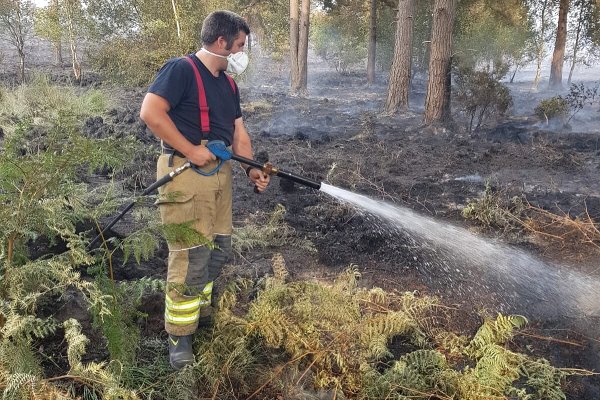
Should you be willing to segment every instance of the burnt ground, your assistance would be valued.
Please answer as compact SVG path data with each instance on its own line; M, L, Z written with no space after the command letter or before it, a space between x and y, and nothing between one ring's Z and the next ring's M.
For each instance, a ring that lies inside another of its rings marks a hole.
M600 221L600 112L596 110L586 116L586 130L578 131L576 118L569 130L548 128L540 124L533 115L533 107L543 98L551 97L553 93L521 91L518 85L510 87L516 95L512 115L469 134L459 113L455 113L455 122L451 128L435 128L422 126L423 82L415 82L410 111L394 118L380 114L386 91L385 77L381 75L375 85L367 86L361 73L339 74L318 63L310 65L309 96L305 98L288 96L285 70L272 68L265 74L265 62L256 62L254 72L240 85L244 108L244 117L258 155L267 156L277 167L414 210L441 223L462 226L485 238L492 238L524 250L538 258L578 272L600 287L600 269L597 250L592 246L569 247L547 246L526 236L481 229L462 217L461 210L470 200L481 196L487 181L507 196L524 195L534 205L556 212L566 212L575 217L586 210L595 221ZM389 290L414 291L440 296L444 302L457 308L456 319L450 323L464 333L474 333L481 322L481 313L516 312L529 317L530 327L515 339L515 346L524 352L549 359L556 366L600 370L600 309L591 314L537 314L526 292L510 298L500 286L483 291L476 285L477 275L465 276L459 290L448 282L447 268L437 268L439 255L432 246L423 246L402 229L396 229L340 203L326 194L275 178L267 192L255 195L241 170L235 169L234 223L238 226L258 211L270 212L280 203L287 209L285 219L299 237L310 239L318 251L314 253L294 247L261 248L236 255L228 273L258 277L269 272L271 255L282 252L293 279L331 279L351 264L359 266L364 286L379 286ZM101 136L107 134L136 135L148 145L149 154L140 156L138 171L125 181L128 189L147 185L154 180L154 158L158 144L136 117L145 89L110 87L95 79L91 84L103 86L114 94L115 106L109 115L85 122L88 134ZM129 263L117 272L120 279L132 279L150 275L163 278L166 273L164 245L153 260L142 265ZM569 399L600 399L600 379L595 377L569 379L566 388ZM148 335L160 334L162 327L162 297L156 296L145 301L144 311L150 314L144 327ZM116 235L127 235L132 220L127 218L113 230ZM464 268L450 258L442 263L456 269ZM492 269L497 260L488 260Z

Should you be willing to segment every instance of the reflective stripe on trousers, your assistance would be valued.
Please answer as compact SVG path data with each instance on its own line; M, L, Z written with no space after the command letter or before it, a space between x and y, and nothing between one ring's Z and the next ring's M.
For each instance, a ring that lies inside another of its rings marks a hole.
M165 322L176 325L185 325L196 324L199 320L201 308L211 305L213 282L209 282L205 286L200 294L195 298L191 300L174 301L168 293L165 297Z

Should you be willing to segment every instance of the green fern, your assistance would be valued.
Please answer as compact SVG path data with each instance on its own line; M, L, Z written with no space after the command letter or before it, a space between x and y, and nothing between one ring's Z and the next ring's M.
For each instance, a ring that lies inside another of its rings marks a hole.
M418 322L413 318L423 316L418 312L427 308L411 304L409 299L376 290L369 291L357 288L360 275L355 266L350 266L331 286L310 282L295 282L272 285L267 284L256 300L251 303L247 316L251 333L257 334L269 346L283 349L294 359L300 359L299 363L308 364L315 373L315 385L353 391L359 388L364 364L376 362L391 356L388 345L391 339L399 335L404 335L417 342L421 342L424 334L420 331ZM432 301L422 303L432 305Z
M439 379L439 374L448 367L445 357L437 351L433 350L418 350L404 355L396 362L397 367L392 368L396 373L400 372L407 377L420 377L418 381L420 384L412 388L420 390L429 390L435 386L435 382ZM406 394L411 394L409 389Z
M0 220L3 228L0 232L0 387L5 397L48 398L67 398L58 388L42 378L36 340L55 335L60 325L51 317L40 317L38 310L77 291L85 296L100 319L112 316L111 302L114 297L95 283L82 279L79 272L82 267L94 265L97 261L85 248L87 241L85 235L76 232L76 225L86 220L95 220L117 203L97 190L90 190L81 179L84 174L105 167L118 171L126 165L138 144L135 139L113 137L99 140L81 135L81 122L89 116L98 114L106 104L105 97L96 90L84 91L53 86L46 80L36 78L32 86L23 85L12 91L4 91L0 105L0 122L5 134L0 152ZM102 393L102 398L134 398L129 391L121 388L118 375L111 371L114 367L97 364L81 365L81 357L85 350L85 339L77 326L66 324L69 347L68 354L73 373L89 373L97 377L89 380L90 393ZM61 243L67 249L63 254L43 256L30 261L27 249L30 243L42 239L52 245ZM74 387L61 381L61 387Z
M79 370L82 366L81 358L85 353L87 344L89 343L89 339L81 333L81 327L78 321L74 319L69 319L64 322L65 334L65 338L67 342L67 355L70 366L72 370Z
M144 230L139 230L127 236L120 244L123 250L123 264L126 264L132 254L138 264L141 264L142 260L146 261L152 258L159 247L160 243L159 239L155 233L149 229L142 229Z
M274 281L278 284L283 284L288 280L289 276L289 272L286 267L285 259L283 257L280 253L275 253L272 258L272 263L273 277Z
M418 329L414 320L402 312L388 312L390 313L381 314L374 316L364 321L364 327L361 331L361 340L367 348L368 359L379 360L387 357L392 356L387 347L388 341L395 336L405 335L409 335Z
M70 319L64 322L65 332L65 338L67 342L67 353L69 364L71 368L70 375L89 384L89 387L102 393L102 399L119 399L136 400L139 398L135 392L121 387L119 377L114 374L108 367L107 363L96 363L92 362L84 365L81 360L86 351L86 347L89 341L86 336L81 333L81 325L74 319Z
M382 375L371 369L365 376L365 386L362 391L368 398L423 399L434 397L436 393L440 394L436 388L439 380L443 373L448 367L445 357L439 352L432 350L416 350L401 357L388 369Z
M94 323L103 333L106 338L111 359L118 363L127 375L128 367L134 365L140 337L140 329L136 321L145 316L136 309L140 304L145 293L156 291L163 292L165 287L164 281L147 277L136 281L116 283L108 279L104 273L100 273L96 279L96 284L100 291L106 295L110 296L105 305L109 311L102 314L102 309L92 308Z
M0 343L0 370L4 370L9 374L16 374L20 373L31 374L40 377L42 374L42 370L38 354L34 349L34 345L32 341L18 337L13 339L3 339Z
M528 322L525 317L518 315L513 315L505 316L499 313L496 320L485 320L483 325L482 325L465 350L466 354L473 356L481 355L487 346L493 344L502 344L513 337L514 330L525 326Z
M7 316L5 324L0 332L0 336L7 338L17 338L22 337L31 340L34 338L40 339L54 334L59 326L58 322L53 318L51 317L43 319L30 315L21 315L14 313L12 313Z
M519 379L520 375L520 366L524 360L521 355L509 351L502 347L495 344L490 344L480 349L477 363L471 372L475 375L480 385L480 391L484 394L500 396L505 394L511 387L513 383Z
M186 222L188 223L174 224L165 224L159 227L160 230L168 242L179 242L186 246L199 246L197 245L207 246L210 248L214 247L213 242L208 239L202 234L192 227L192 222Z
M16 373L8 376L5 388L2 395L2 400L15 400L28 399L32 397L36 390L36 388L39 384L39 379L37 376L25 373Z
M526 381L526 385L530 394L525 398L528 400L566 400L566 396L561 389L566 373L557 368L551 366L547 360L542 359L536 360L526 360L521 366L522 374Z

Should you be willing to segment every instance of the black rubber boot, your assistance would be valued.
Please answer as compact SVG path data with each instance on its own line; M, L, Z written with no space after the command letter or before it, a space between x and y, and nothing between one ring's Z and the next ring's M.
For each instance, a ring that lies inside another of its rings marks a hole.
M168 342L169 340L169 358L170 364L173 368L178 370L190 364L194 363L195 360L192 346L193 342L193 336L191 335L181 336L169 335Z

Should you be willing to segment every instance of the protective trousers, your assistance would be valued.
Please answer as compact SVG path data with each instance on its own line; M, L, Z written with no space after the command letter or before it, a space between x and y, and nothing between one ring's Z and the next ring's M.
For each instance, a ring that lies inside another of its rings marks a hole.
M219 171L211 176L203 176L189 169L159 189L159 208L163 224L187 224L216 245L212 250L206 245L190 245L176 239L168 241L169 252L168 261L167 288L165 302L165 329L170 335L183 336L193 334L197 328L200 317L210 315L214 301L213 285L216 278L220 275L222 267L228 260L231 252L232 208L232 178L231 161L223 162ZM185 159L176 155L162 154L157 163L157 174L159 178L185 163ZM202 169L208 172L216 167L217 162L211 162Z

